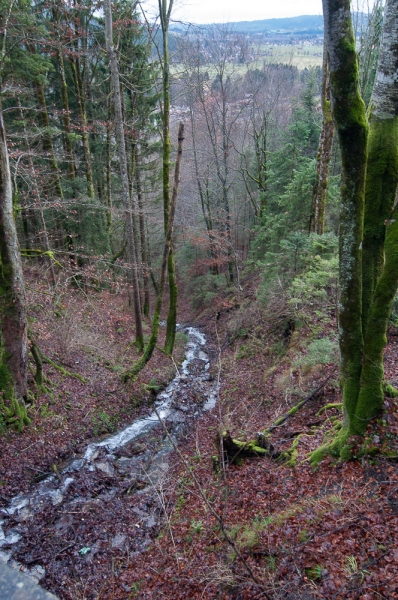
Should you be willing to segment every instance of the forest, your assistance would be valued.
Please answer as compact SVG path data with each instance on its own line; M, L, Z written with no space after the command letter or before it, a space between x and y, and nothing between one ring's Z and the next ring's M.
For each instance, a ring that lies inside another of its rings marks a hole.
M73 600L174 599L398 599L398 0L323 0L323 27L318 16L202 26L174 21L174 0L158 0L158 17L150 17L139 0L0 0L0 597L20 600L19 588L27 589L25 598Z

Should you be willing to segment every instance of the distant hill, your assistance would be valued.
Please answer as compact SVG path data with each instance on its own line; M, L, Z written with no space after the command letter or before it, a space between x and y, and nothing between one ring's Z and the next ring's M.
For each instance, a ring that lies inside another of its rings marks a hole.
M323 19L322 15L305 15L296 17L267 19L250 21L233 22L226 24L235 31L242 33L263 33L270 32L274 33L279 31L288 33L323 32ZM169 27L172 31L183 32L186 28L180 24ZM209 24L207 25L202 25L199 27L208 28L215 24Z
M315 30L319 30L323 31L323 15L304 15L296 17L267 19L252 21L245 21L232 23L228 24L233 27L236 31L247 33L271 31L274 32L281 30L292 32Z

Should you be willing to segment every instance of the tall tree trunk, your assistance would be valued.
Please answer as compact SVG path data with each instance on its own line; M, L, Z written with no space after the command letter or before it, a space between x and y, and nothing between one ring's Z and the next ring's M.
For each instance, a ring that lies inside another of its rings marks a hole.
M51 252L47 228L44 215L40 192L37 180L37 175L34 166L31 150L29 147L28 136L26 129L23 112L19 97L18 100L18 104L21 121L24 123L23 128L24 130L25 144L28 154L28 161L34 200L37 204L38 210L40 216L41 232L45 250L48 255L47 258L50 274L52 286L55 287L56 283L56 277L53 262L50 254Z
M363 313L364 353L361 377L361 387L355 414L355 430L362 432L368 421L381 412L383 405L383 350L386 344L386 333L393 300L397 291L398 275L398 209L395 205L398 183L398 0L388 0L385 7L385 16L376 79L371 101L370 129L365 201L365 218L363 248Z
M108 118L106 126L106 202L107 206L106 221L106 232L109 237L112 224L112 204L111 181L111 109L110 98L108 104Z
M143 314L149 318L150 305L149 282L149 276L147 254L147 245L145 227L145 221L143 209L143 203L140 166L141 168L138 146L135 144L135 174L137 197L139 217L141 251L141 255L143 274L143 283L144 293Z
M95 195L92 168L91 153L88 132L88 123L84 91L84 83L81 74L80 62L78 58L70 60L77 101L78 105L79 115L81 122L81 132L82 139L87 187L87 193L89 198L94 198Z
M44 130L43 135L43 150L49 154L50 162L52 170L53 176L51 184L54 194L63 200L63 193L57 160L55 154L51 136L49 132L50 122L45 96L44 87L41 83L35 82L34 87L40 110L39 112L41 124Z
M68 90L66 79L64 61L61 48L57 48L57 58L59 70L61 90L62 106L63 111L62 114L62 118L64 129L64 135L63 135L65 150L67 158L68 170L69 176L73 181L76 177L75 159L73 147L70 135L71 133L71 125L69 105Z
M329 169L332 153L334 134L334 126L331 109L330 96L330 79L328 59L328 54L325 41L323 55L323 73L322 96L322 105L323 117L321 133L317 157L317 175L315 184L313 189L312 210L310 225L310 232L314 232L320 235L324 233L326 203Z
M217 252L214 235L211 211L207 190L207 186L204 191L199 171L199 164L196 145L196 134L194 124L193 108L191 105L190 112L192 143L195 172L199 195L201 202L202 212L205 222L208 235L210 255L212 260L211 273L218 274Z
M159 330L160 320L168 262L168 258L171 246L174 220L175 211L178 193L178 189L180 177L180 170L182 154L182 146L184 138L184 125L180 122L178 134L178 145L177 158L175 167L174 182L173 190L168 217L168 223L163 253L160 277L158 288L157 295L152 323L152 330L150 339L141 358L135 364L132 368L126 375L126 377L132 377L138 374L144 367L150 359L156 346Z
M382 40L374 90L371 102L371 124L368 149L367 144L367 123L364 104L359 95L358 73L348 0L324 0L325 30L330 58L331 86L334 119L340 142L343 167L343 178L341 192L342 206L340 226L340 296L339 325L344 421L340 434L331 446L325 446L313 454L313 460L317 461L328 451L338 450L343 458L351 458L350 435L364 435L370 420L383 410L383 352L389 315L398 284L398 208L395 204L398 180L398 0L387 0Z
M170 18L173 5L173 0L158 0L162 34L163 50L162 74L163 80L163 186L164 224L165 236L167 233L170 208L170 172L171 160L170 123L170 61L168 41L168 35ZM175 265L173 243L171 238L168 256L169 294L169 309L167 318L166 337L164 349L166 353L171 355L174 347L176 322L177 318L177 310L178 290L175 278Z
M6 416L17 424L20 430L24 423L28 423L24 401L27 397L28 351L26 302L24 282L19 245L14 219L11 178L5 130L3 120L2 110L0 105L0 293L0 388L3 393L3 397L9 399L10 405L6 411Z
M340 294L339 305L339 342L341 355L340 378L343 396L344 416L344 428L346 432L351 432L355 418L356 403L358 398L363 345L361 320L362 308L362 246L368 127L365 108L359 89L358 65L351 19L349 0L323 0L325 35L329 56L330 76L333 117L340 144L342 160L341 207L340 220L339 263Z
M224 217L225 221L225 228L227 245L228 265L228 273L229 281L233 282L234 277L233 268L233 259L232 261L233 248L231 234L231 220L229 203L228 192L229 164L229 140L227 128L227 108L226 95L224 92L223 78L220 77L222 100L222 164L223 166L221 179L222 185L223 208L225 213ZM238 269L238 265L236 263L236 269Z
M135 259L136 254L134 241L132 215L130 200L130 196L126 149L124 135L122 109L120 94L120 85L117 58L115 49L113 43L113 34L111 4L110 0L105 0L104 4L106 47L109 59L111 75L112 88L114 100L115 124L116 137L119 156L123 201L125 212L128 255L133 293L133 298L136 329L136 343L139 350L143 350L143 334L140 301L139 284L137 266Z

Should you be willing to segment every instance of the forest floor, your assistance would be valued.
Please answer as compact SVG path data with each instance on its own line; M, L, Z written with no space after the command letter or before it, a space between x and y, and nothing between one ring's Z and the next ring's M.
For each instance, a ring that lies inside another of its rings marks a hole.
M170 467L151 495L119 493L100 505L93 501L75 515L62 504L45 506L32 524L10 523L9 527L25 529L26 541L15 558L23 565L44 564L47 573L40 583L63 600L182 599L312 599L398 599L398 401L385 399L385 414L368 428L368 438L377 455L344 463L327 458L316 470L309 465L308 454L336 431L341 415L336 366L307 360L309 341L334 335L333 324L310 321L295 331L291 321L283 316L267 320L255 299L255 280L249 280L239 297L232 292L215 300L195 319L209 339L206 350L213 358L210 375L221 382L217 407L191 422L179 444L179 452L170 455ZM61 473L64 462L83 452L86 442L117 429L148 411L153 401L152 387L164 384L174 376L175 366L159 351L135 383L123 384L120 375L137 354L131 344L132 316L123 294L69 292L58 301L56 309L32 274L28 281L32 333L45 354L67 369L85 376L85 383L74 377L66 377L47 364L48 388L29 409L33 424L21 434L9 431L2 433L0 461L0 502L5 506L14 494L31 490L46 473ZM272 432L271 441L276 453L287 452L289 461L270 456L249 458L225 465L219 460L220 432L227 431L238 440L252 440L301 400L308 398L306 404ZM391 329L385 359L386 379L398 386L398 335ZM115 485L111 477L101 474L79 483L94 496ZM144 504L150 504L160 517L152 527L145 527L139 518ZM185 300L181 300L180 322L193 319ZM176 358L182 358L182 335Z

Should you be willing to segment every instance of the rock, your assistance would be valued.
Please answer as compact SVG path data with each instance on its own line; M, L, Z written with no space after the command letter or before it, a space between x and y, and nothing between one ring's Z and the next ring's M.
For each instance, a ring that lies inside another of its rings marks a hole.
M41 565L34 565L33 567L26 571L25 574L38 582L44 578L46 573L46 572L45 568Z
M132 457L141 454L147 450L146 444L137 442L136 441L132 441L116 451L115 454L116 457Z
M0 539L0 547L12 545L16 543L21 539L21 535L17 532L12 530L9 530L7 535L2 538L4 539Z
M8 565L0 563L0 598L11 600L56 600L56 596L53 595L39 587L32 577L30 577L14 569Z
M112 549L113 548L123 549L125 546L125 544L127 536L124 534L117 533L112 539L111 542Z
M0 562L2 563L6 563L10 560L12 553L11 551L0 551Z
M115 472L111 464L107 462L101 462L103 463L98 463L96 464L96 468L104 473L109 476L112 477L115 475Z

